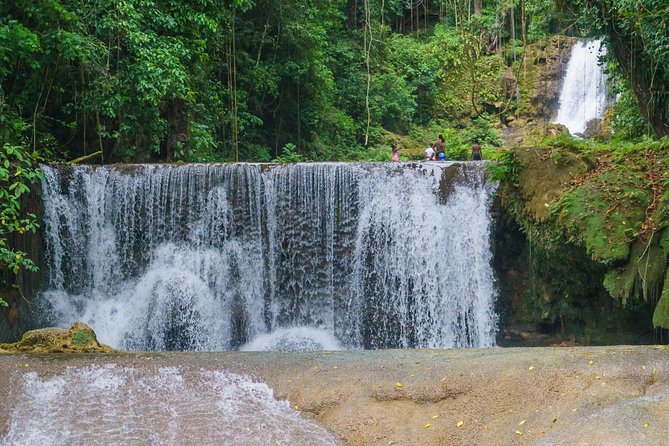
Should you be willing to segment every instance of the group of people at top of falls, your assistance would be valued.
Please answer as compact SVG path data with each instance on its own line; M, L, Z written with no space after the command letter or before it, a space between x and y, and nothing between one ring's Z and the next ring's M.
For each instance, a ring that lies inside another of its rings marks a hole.
M443 135L439 135L438 140L430 145L425 151L425 157L426 161L446 161L445 148L445 140ZM475 142L472 146L471 160L479 161L483 160L481 146ZM392 154L392 162L399 162L399 148L398 144L393 143L391 144Z

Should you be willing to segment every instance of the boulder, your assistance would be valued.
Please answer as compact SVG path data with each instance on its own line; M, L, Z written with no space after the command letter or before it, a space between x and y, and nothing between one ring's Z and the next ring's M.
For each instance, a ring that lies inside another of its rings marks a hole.
M15 343L7 344L0 344L0 353L106 353L114 351L111 347L99 343L95 333L90 327L83 323L79 322L75 322L70 329L58 328L46 328L29 331L24 334L21 340Z

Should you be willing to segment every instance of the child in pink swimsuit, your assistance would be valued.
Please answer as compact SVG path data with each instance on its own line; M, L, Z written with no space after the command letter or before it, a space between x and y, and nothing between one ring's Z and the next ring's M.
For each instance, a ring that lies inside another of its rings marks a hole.
M399 150L395 144L391 144L392 150L392 162L398 162L399 160L398 152Z

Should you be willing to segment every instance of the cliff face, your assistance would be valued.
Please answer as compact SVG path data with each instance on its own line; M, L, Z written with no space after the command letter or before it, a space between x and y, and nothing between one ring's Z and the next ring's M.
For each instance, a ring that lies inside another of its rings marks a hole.
M559 333L563 338L586 342L637 342L652 339L654 328L669 328L669 283L666 279L669 253L669 196L667 192L669 151L666 146L652 146L625 151L621 148L595 149L557 144L552 147L514 149L512 159L519 173L505 182L499 190L502 209L497 238L498 252L516 250L514 257L498 260L501 288L509 307L506 319L537 324L550 333Z
M562 83L563 74L570 57L572 46L576 43L577 39L565 36L553 36L546 40L529 46L525 60L525 67L520 71L525 82L521 82L521 87L526 93L521 101L519 112L529 118L536 118L546 120L550 119L557 110Z
M545 136L543 132L534 132L535 127L543 130L543 125L548 124L557 111L564 72L569 61L572 47L576 42L576 38L564 36L553 36L544 40L529 45L523 58L505 73L503 81L505 93L509 99L515 96L514 106L502 113L502 129L507 145L512 146L528 145L538 141Z

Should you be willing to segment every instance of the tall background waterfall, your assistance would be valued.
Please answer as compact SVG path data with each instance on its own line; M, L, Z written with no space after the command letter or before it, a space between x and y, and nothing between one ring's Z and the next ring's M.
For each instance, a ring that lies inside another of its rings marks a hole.
M602 119L608 104L607 77L599 61L600 56L606 55L606 48L602 43L602 39L591 39L589 40L579 40L572 48L559 100L559 107L555 121L566 126L571 134L583 133L586 129L587 123L594 119Z
M495 295L490 246L490 201L493 187L485 180L481 163L425 166L374 164L317 163L280 166L245 164L217 165L90 167L44 167L43 192L48 283L39 300L49 323L64 325L80 319L93 327L102 341L124 349L159 350L208 350L281 348L296 343L298 348L479 347L494 345L497 320L494 311Z

